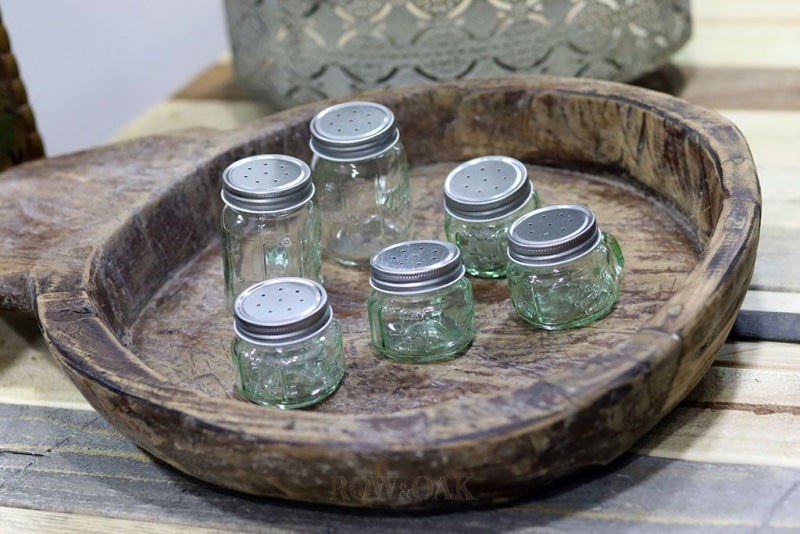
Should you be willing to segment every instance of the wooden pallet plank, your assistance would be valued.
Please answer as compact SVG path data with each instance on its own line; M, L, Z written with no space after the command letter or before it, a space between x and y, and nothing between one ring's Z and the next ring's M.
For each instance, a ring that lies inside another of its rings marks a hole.
M0 522L5 532L25 532L29 534L61 534L65 532L105 532L118 531L133 534L168 534L186 532L187 525L152 522L139 519L134 520L121 518L48 511L44 511L0 506ZM212 534L226 532L239 532L232 530L223 530L215 528L205 528L191 525L191 532L199 534Z
M89 405L51 356L34 320L28 319L7 319L0 319L0 403L23 404L91 410Z
M717 355L715 365L722 366L755 369L785 370L791 372L800 373L800 344L789 343L730 340L721 349Z
M686 402L670 414L646 436L633 450L638 453L666 458L683 459L702 462L800 467L800 457L797 453L800 448L800 416L790 413L757 413L759 406L744 406L739 409L728 404Z
M471 529L477 531L506 531L539 526L553 531L607 533L629 531L650 533L671 529L748 528L800 528L800 469L746 465L717 465L627 454L610 465L565 482L552 491L540 491L506 507L475 510L463 507L457 514L380 514L351 509L305 505L238 494L195 481L144 454L93 412L32 407L0 405L0 472L4 484L0 496L0 524L20 526L22 532L41 524L44 533L58 528L97 531L128 527L128 522L141 522L152 532L170 532L175 525L246 532L279 529L302 531L324 528L357 532L423 529L427 531ZM27 513L20 509L40 510Z
M693 38L674 56L677 63L698 66L710 65L716 67L751 67L800 68L800 56L796 52L800 47L800 34L797 30L800 19L799 4L792 0L769 0L758 2L732 2L724 0L700 0L692 2Z

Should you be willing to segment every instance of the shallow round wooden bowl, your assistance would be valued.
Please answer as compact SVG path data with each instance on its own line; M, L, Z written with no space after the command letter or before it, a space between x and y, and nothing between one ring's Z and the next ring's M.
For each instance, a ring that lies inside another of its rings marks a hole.
M593 208L603 229L617 235L627 260L618 303L608 317L582 328L561 332L537 331L516 318L504 280L474 280L477 332L473 345L458 359L427 365L403 364L380 358L369 345L365 303L370 291L367 272L325 263L325 285L344 332L348 371L338 392L312 410L288 411L259 407L237 397L229 354L232 320L224 309L218 231L220 171L235 159L257 153L286 153L308 159L308 121L324 102L276 114L235 132L195 130L148 138L19 167L0 179L3 226L10 229L1 239L0 303L6 312L35 311L54 354L92 405L124 434L157 457L195 477L243 492L295 500L370 507L422 507L500 502L523 495L579 469L608 462L622 453L678 403L703 376L731 327L753 270L760 218L759 184L749 150L737 129L719 115L665 95L611 83L545 78L466 82L396 89L366 95L394 109L410 159L418 238L443 237L442 181L449 170L470 157L505 154L524 161L544 203L583 203Z

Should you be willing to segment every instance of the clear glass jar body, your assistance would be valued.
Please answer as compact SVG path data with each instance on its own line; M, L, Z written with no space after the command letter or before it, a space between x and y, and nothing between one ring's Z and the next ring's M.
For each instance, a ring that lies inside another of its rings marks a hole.
M333 318L326 328L311 338L291 345L271 345L254 343L235 335L231 348L234 366L237 373L238 390L249 400L258 404L287 409L309 406L326 398L334 392L343 378L345 370L343 346L340 325Z
M314 153L311 165L312 175L316 190L316 199L323 219L322 240L323 253L329 258L346 265L367 265L372 254L389 244L410 239L413 231L413 213L411 204L407 161L402 143L398 141L391 148L372 158L356 161L334 161Z
M396 360L412 362L428 362L452 357L466 349L475 336L473 292L469 280L463 277L456 282L442 289L416 294L392 294L374 290L367 303L372 343L378 352Z
M319 210L312 199L297 208L285 211L260 213L241 211L227 205L223 207L221 218L222 251L224 270L226 302L229 310L233 310L233 302L238 294L253 283L272 278L287 276L298 276L322 283L321 226Z
M538 194L533 190L531 197L525 204L504 217L488 221L470 220L461 219L445 211L444 227L447 239L458 246L461 251L463 264L470 275L485 278L500 278L505 277L508 263L507 246L507 231L511 224L520 216L540 206L540 200Z
M616 303L619 293L619 277L625 262L617 240L610 234L603 232L596 246L588 253L574 260L547 266L524 265L509 259L507 274L507 280L513 305L520 317L534 326L549 330L558 330L582 326L606 315Z

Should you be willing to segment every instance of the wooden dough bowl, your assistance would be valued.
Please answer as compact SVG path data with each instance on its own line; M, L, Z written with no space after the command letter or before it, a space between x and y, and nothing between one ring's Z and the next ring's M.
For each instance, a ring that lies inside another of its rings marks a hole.
M297 108L262 119L234 132L197 129L146 138L23 165L6 172L0 180L3 234L0 238L0 307L7 313L36 313L54 355L91 404L121 432L158 458L195 477L243 492L300 501L380 508L421 508L463 504L484 505L513 499L582 469L607 463L625 451L678 403L703 376L732 326L753 270L760 220L760 191L752 158L740 132L720 115L662 94L619 84L573 79L543 78L463 82L394 89L360 96L384 103L395 111L410 161L418 237L443 237L442 181L455 164L480 155L505 154L524 161L544 203L584 203L594 210L603 229L617 235L627 259L619 300L611 315L588 326L564 332L539 332L516 318L504 280L473 280L477 328L475 342L461 358L425 365L403 364L380 358L369 345L365 303L369 293L368 272L325 263L326 288L344 332L348 371L338 392L314 409L286 411L255 406L236 395L229 351L232 318L224 310L218 232L220 171L233 160L256 153L285 153L308 159L308 121L330 101Z

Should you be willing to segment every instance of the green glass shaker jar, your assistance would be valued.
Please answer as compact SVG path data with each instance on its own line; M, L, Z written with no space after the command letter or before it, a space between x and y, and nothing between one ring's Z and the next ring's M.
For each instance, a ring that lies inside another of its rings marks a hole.
M521 215L539 207L540 199L529 179L526 167L516 159L497 155L476 158L463 163L451 171L446 178L443 186L445 214L444 228L448 240L456 244L460 248L466 271L474 277L497 278L505 276L507 265L507 231L512 222Z
M581 326L606 315L616 303L619 293L619 279L624 263L622 252L616 239L610 234L600 231L594 214L588 207L577 205L552 205L530 212L513 223L508 231L508 251L509 261L507 279L513 304L521 318L540 329L557 330Z
M255 403L282 408L300 408L319 402L334 392L344 375L345 369L341 329L333 314L323 287L314 281L297 277L286 277L267 280L250 286L237 297L234 306L234 338L231 348L234 365L238 379L238 389L245 397Z
M322 282L321 223L319 212L313 199L315 193L309 166L299 159L287 155L267 154L240 159L227 167L222 174L223 185L221 194L224 204L221 216L221 231L226 300L228 308L232 311L234 299L241 291L252 284L266 279L285 276L298 276Z
M393 113L388 107L376 103L356 101L342 103L326 108L315 116L310 123L310 147L313 153L311 168L323 221L322 248L326 256L342 264L355 266L368 264L370 257L384 246L411 238L413 229L413 215L410 197L407 159Z
M394 244L379 251L370 259L370 281L373 291L367 303L372 342L377 351L393 359L412 362L428 362L452 357L466 349L475 335L473 294L470 282L464 275L465 271L459 249L452 243L433 240L417 240Z

